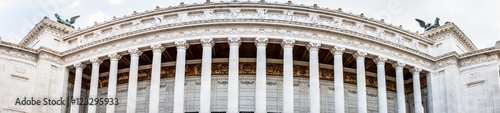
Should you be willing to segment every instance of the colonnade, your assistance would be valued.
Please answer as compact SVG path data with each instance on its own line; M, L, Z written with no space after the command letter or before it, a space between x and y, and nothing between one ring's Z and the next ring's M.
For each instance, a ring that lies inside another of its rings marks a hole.
M228 83L228 96L227 113L239 113L239 89L238 85L239 81L238 69L239 59L239 48L241 41L241 37L228 37L228 42L230 50L229 60ZM255 113L266 113L266 48L268 41L268 37L255 37L255 45L257 46L256 71L255 102ZM283 50L283 113L293 113L294 109L293 62L293 48L295 44L295 39L284 39L281 43ZM203 49L201 77L200 100L200 113L210 113L211 71L212 48L214 44L213 38L202 38L200 41ZM321 42L311 42L306 46L309 51L309 79L310 113L320 113L319 63L318 52L321 46ZM173 113L184 113L184 92L186 51L190 45L184 40L174 42L177 49L177 57L176 62ZM150 45L153 52L149 106L149 113L159 113L161 59L162 52L165 50L161 43ZM336 46L330 49L334 57L334 77L335 99L335 113L345 113L343 63L342 58L345 48ZM135 113L136 107L138 72L139 63L138 59L142 54L141 49L131 49L127 51L130 55L130 65L127 101L127 113ZM356 60L358 112L363 113L367 112L365 60L367 53L362 51L356 51L353 56ZM378 107L379 113L387 113L387 102L385 66L387 58L379 56L373 59L377 66L378 98ZM398 113L406 113L405 105L403 69L407 65L399 61L391 64L396 70L397 107ZM122 55L116 53L112 53L107 56L110 60L109 80L107 98L116 98L118 62ZM415 108L415 113L422 113L422 102L420 88L420 81L419 77L422 69L413 66L410 70L413 76L413 83ZM92 69L89 98L96 98L98 89L99 65L104 61L99 58L91 58ZM82 72L86 65L81 63L77 63L72 66L76 69L75 76L73 98L80 98L82 76ZM115 113L115 105L106 105L106 113ZM78 113L79 109L79 105L71 105L71 113ZM88 106L88 113L95 113L97 109L95 105Z

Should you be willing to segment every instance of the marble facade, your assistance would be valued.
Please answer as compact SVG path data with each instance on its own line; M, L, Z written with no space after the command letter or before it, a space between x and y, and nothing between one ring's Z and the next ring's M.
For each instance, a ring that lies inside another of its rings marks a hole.
M208 0L204 3L192 4L181 4L177 6L161 7L120 17L82 29L74 29L49 19L42 19L18 45L0 40L0 97L0 112L12 113L65 113L110 113L114 112L141 113L225 112L234 113L240 112L327 113L373 113L469 113L473 112L492 113L500 113L500 41L488 48L478 49L462 31L453 22L422 33L412 32L397 26L359 14L355 14L336 9L321 8L316 5L307 5L261 1L250 1L212 2ZM82 105L40 106L15 105L16 99L24 97L42 98L119 98L119 105L100 105L94 106Z

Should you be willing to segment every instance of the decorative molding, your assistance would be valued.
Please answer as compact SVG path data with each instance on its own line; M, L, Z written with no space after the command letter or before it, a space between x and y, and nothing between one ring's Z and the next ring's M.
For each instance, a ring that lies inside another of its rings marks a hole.
M39 56L39 60L46 60L57 64L61 64L63 63L61 57L54 55L50 53L44 52L42 52L38 54Z
M19 44L20 46L24 46L26 47L34 41L38 39L41 33L42 34L44 32L48 32L57 36L61 37L65 36L70 33L75 31L73 28L69 27L51 20L49 19L43 19L37 24L36 24L34 28L30 30L20 42Z
M453 65L457 65L457 60L452 58L447 58L449 59L441 60L437 62L433 65L433 69L439 69L444 67Z
M305 47L310 51L318 51L321 45L321 42L309 42L309 44Z
M381 64L384 65L387 60L387 58L385 57L379 57L381 56L378 57L372 60L377 64Z
M420 72L423 70L420 68L415 67L408 70L414 75L420 75Z
M256 37L255 40L255 45L258 46L267 46L268 42L268 37Z
M83 70L86 66L86 64L79 63L75 63L74 65L73 63L73 67L77 69L78 71L78 69Z
M137 48L133 49L129 49L128 52L129 54L130 52L130 56L133 57L137 57L141 56L143 52Z
M433 41L434 42L442 39L444 36L439 37L435 38L431 38L434 36L439 35L437 34L442 34L448 31L451 31L456 37L459 42L465 45L471 51L475 51L478 49L472 42L454 23L449 23L451 24L446 24L435 29L430 30L424 33L423 36L427 37Z
M405 63L399 62L394 62L396 63L392 63L392 66L396 69L402 69L407 65Z
M352 56L356 59L364 60L367 55L367 53L366 52L358 51Z
M460 66L464 66L476 64L490 61L496 60L500 59L498 57L498 55L486 55L482 54L484 55L480 55L473 57L469 57L471 58L464 59L460 61Z
M342 55L344 53L345 49L344 47L338 47L336 46L334 47L330 50L332 54L337 55Z
M151 44L150 47L152 49L153 53L160 53L164 51L165 49L162 45L161 43L157 44Z
M115 52L115 53L108 54L108 56L110 59L111 60L116 60L116 61L120 60L122 56Z
M215 44L213 40L213 38L201 38L200 41L203 47L213 47L214 43Z
M16 58L18 58L30 61L36 61L37 57L36 58L36 54L31 54L27 52L22 51L22 49L11 48L5 47L0 47L0 55L4 55ZM0 42L4 42L2 41L0 41Z
M216 83L223 85L227 85L229 83L226 81L219 81Z
M181 40L179 41L175 41L174 44L176 45L177 49L188 49L189 47L189 43L185 40Z
M237 36L238 37L228 37L228 42L229 46L240 46L241 44L241 37Z
M273 86L277 85L277 82L267 82L266 84L269 86Z
M293 48L295 43L295 39L283 39L282 43L281 44L282 47L285 48Z
M240 81L241 84L250 85L250 84L254 84L254 81Z
M90 62L91 62L93 66L98 66L103 63L103 60L96 57L91 59L90 58Z

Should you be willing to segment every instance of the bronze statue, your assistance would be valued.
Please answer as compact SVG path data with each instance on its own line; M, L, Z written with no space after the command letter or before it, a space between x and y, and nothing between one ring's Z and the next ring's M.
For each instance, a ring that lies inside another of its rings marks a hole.
M423 28L426 30L424 31L428 31L429 30L440 26L439 21L440 20L437 16L434 22L435 23L431 25L431 23L427 23L427 24L423 21L419 19L415 19L418 23L419 21L419 25Z
M65 25L69 27L73 28L75 27L71 24L74 24L76 19L80 17L79 15L71 17L69 22L68 19L64 20L56 13L55 16L57 20L57 22Z

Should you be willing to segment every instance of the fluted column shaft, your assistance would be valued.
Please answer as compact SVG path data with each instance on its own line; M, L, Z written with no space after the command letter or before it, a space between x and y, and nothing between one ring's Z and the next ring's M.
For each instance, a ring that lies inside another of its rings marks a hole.
M77 99L80 98L81 92L82 75L83 67L84 69L86 65L81 63L77 63L73 65L75 68L75 78L73 92L73 99ZM74 104L72 104L71 107L71 113L79 113L79 109L80 105Z
M383 57L377 57L379 58L375 58L374 61L376 63L377 67L377 74L378 92L378 109L379 113L386 113L388 112L387 107L387 93L386 88L385 67L385 63L387 60L387 58Z
M404 68L405 64L400 62L396 62L398 63L394 63L393 66L395 68L396 72L396 81L397 99L397 108L398 113L405 113L406 111L405 102L404 85L403 70L403 66Z
M121 58L121 55L120 55L116 53L113 53L108 55L109 59L110 57L110 67L109 76L108 87L107 98L111 98L115 99L116 97L117 79L118 62ZM115 113L115 109L116 105L114 104L108 104L106 107L106 113Z
M359 52L358 50L358 52L354 54L354 56L356 59L356 64L357 70L356 68L357 80L357 89L358 109L358 113L367 113L367 109L366 90L366 85L365 66L365 58L367 54L366 52Z
M266 100L266 86L266 59L266 47L268 42L268 38L266 37L257 37L255 41L255 42L257 49L256 69L256 73L255 102L255 113L267 113L266 108L267 103Z
M131 60L130 58L130 63L129 80L128 85L127 104L127 113L134 113L136 112L136 108L137 90L138 74L139 56L142 55L142 51L138 49L132 49L127 51L130 53Z
M321 43L319 42L310 42L307 48L309 51L310 56L309 59L309 67L310 73L309 84L310 88L309 92L310 104L310 113L320 113L320 92L319 73L319 61L318 54L319 48L321 45Z
M158 113L159 111L159 99L160 91L159 93L160 87L160 83L161 75L160 77L161 69L161 57L163 50L164 52L164 47L160 44L154 44L150 46L152 48L153 54L152 67L151 76L151 80L149 105L149 113Z
M420 72L423 70L420 68L413 68L409 70L413 75L413 83L414 101L415 113L423 113L422 101L421 96L420 77Z
M185 76L185 72L186 52L187 48L188 50L189 45L186 40L181 40L183 41L176 41L175 44L177 48L176 68L175 76L174 95L174 107L173 109L174 113L184 113L184 94Z
M293 79L293 47L295 43L295 40L291 39L284 39L281 45L282 45L284 53L283 56L283 113L293 113L294 111L294 98Z
M238 71L239 67L239 47L241 43L241 41L240 37L229 37L228 39L228 43L230 48L229 61L228 81L228 99L227 112L230 113L239 113L239 75Z
M98 92L98 87L99 73L99 69L100 65L103 61L101 59L97 58L93 58L89 61L92 63L92 69L90 85L89 97L90 99L94 99L97 98ZM96 105L89 105L88 108L88 113L96 113Z
M344 113L345 111L344 104L344 85L343 80L344 82L343 75L343 66L342 55L345 50L345 48L341 47L334 47L331 51L334 56L334 80L335 98L335 113Z
M214 44L214 42L212 38L205 38L200 40L202 44L203 48L202 64L201 77L200 99L200 113L211 113L210 107L211 93L211 75L212 55L212 48Z

